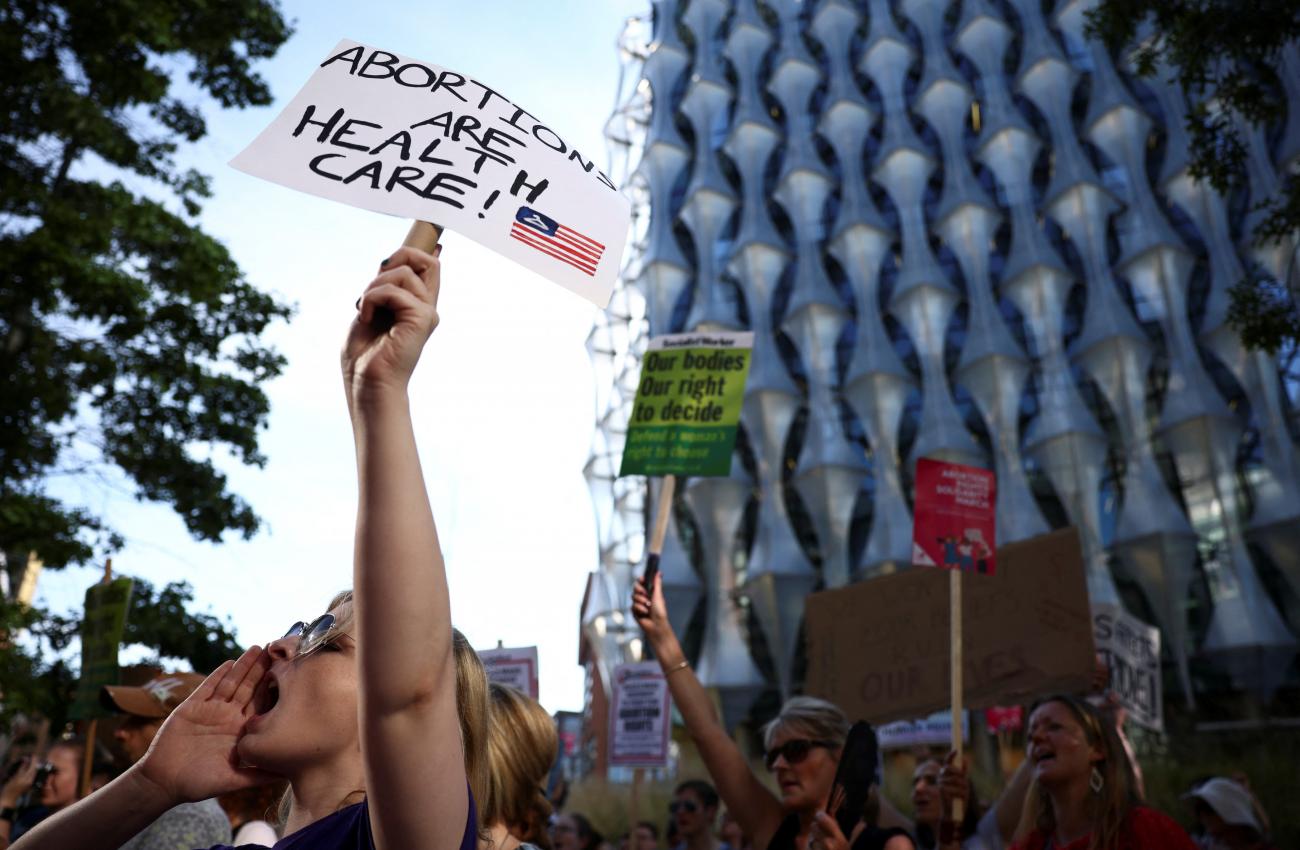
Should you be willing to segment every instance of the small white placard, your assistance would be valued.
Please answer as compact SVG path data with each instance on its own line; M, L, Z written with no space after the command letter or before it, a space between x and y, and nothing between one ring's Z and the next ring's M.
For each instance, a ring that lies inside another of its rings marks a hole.
M875 728L881 750L899 749L917 746L947 746L951 744L952 732L951 711L941 711L920 719L896 721ZM969 740L969 712L962 712L962 726L963 740Z
M507 685L531 697L535 700L539 699L538 664L538 648L534 646L518 648L502 648L479 651L479 656L485 667L489 681Z
M609 765L632 767L666 767L668 763L670 731L670 696L667 682L658 662L643 662L620 665L614 671L610 723L612 729Z
M1161 645L1159 629L1135 618L1117 605L1094 604L1093 609L1094 638L1097 650L1110 669L1110 688L1135 723L1157 732L1163 731L1163 681L1160 660Z

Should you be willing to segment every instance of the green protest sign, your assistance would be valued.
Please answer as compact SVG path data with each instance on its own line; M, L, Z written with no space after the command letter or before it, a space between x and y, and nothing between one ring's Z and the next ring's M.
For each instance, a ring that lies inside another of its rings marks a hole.
M628 428L620 475L724 476L728 475L752 352L753 333L697 333L660 336L650 341L643 363L642 374Z
M95 585L88 589L85 596L85 613L81 630L81 673L74 702L70 714L72 719L85 719L105 715L99 704L99 692L104 685L116 684L118 677L118 648L122 638L133 584L130 578L123 577Z

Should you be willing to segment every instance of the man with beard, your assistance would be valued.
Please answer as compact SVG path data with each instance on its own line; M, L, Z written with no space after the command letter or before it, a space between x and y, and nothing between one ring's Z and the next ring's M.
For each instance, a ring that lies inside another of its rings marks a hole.
M160 676L139 687L106 686L101 693L101 702L105 707L125 716L114 735L132 765L143 757L165 720L204 680L203 676L192 673L173 673ZM227 843L231 840L230 821L215 799L182 804L167 811L152 824L122 846L119 850L187 850Z

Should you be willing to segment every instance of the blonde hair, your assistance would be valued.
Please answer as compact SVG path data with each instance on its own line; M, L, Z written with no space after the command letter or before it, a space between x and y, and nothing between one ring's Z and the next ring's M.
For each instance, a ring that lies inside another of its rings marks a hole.
M1068 695L1054 695L1039 701L1031 708L1030 715L1039 707L1048 703L1057 703L1065 706L1083 731L1088 744L1102 753L1102 760L1093 765L1104 781L1100 790L1087 797L1088 819L1093 826L1087 850L1111 850L1120 846L1120 836L1129 814L1138 803L1133 772L1126 753L1115 729L1091 704ZM1056 823L1050 796L1036 778L1030 783L1015 840L1023 843L1034 829L1045 835L1054 835Z
M453 653L456 670L457 706L467 779L476 804L480 805L489 796L489 782L488 749L490 705L488 693L488 677L480 658L462 633L453 627Z
M776 734L783 730L795 731L814 739L828 742L833 750L843 749L851 725L841 709L826 700L808 696L796 696L785 702L777 716L763 727L764 748L770 749Z
M456 698L466 776L475 802L486 799L488 791L487 760L488 713L487 675L481 661L462 633L453 627L453 655L456 668ZM342 608L336 615L335 625L340 631L349 628L355 619L352 590L346 590L335 595L325 610L332 612ZM278 813L281 828L286 823L292 806L292 788L288 788L281 800ZM340 804L340 809L365 796L365 788L351 792ZM474 826L481 833L482 818Z
M489 687L491 722L488 737L488 789L481 808L481 821L486 826L502 824L520 841L537 845L547 850L550 844L545 826L553 808L545 795L545 783L558 753L558 736L553 719L537 701L507 686L492 682Z

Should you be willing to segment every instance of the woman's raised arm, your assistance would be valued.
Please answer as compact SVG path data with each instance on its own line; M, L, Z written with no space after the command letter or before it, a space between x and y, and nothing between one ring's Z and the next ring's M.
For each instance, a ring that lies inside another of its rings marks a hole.
M711 699L689 665L669 621L661 584L661 574L655 574L653 599L647 591L643 577L634 586L632 612L667 676L672 697L729 812L752 841L755 848L765 849L780 826L782 815L780 800L754 775L749 764L718 718Z
M361 686L361 737L372 830L379 850L414 848L454 850L460 846L468 815L468 793L458 720L449 597L444 564L418 457L407 395L409 379L428 338L438 323L439 262L435 254L403 247L386 260L362 296L342 354L343 377L354 432L359 485L354 562L354 584Z

